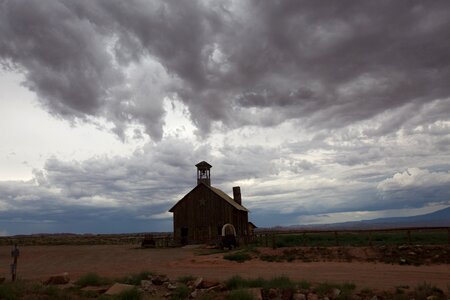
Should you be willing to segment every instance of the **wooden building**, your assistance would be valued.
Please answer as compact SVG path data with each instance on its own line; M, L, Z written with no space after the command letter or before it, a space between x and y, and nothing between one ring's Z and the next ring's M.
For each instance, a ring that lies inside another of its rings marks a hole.
M173 206L169 211L173 213L174 229L174 240L182 244L209 243L217 242L225 231L233 232L238 237L248 236L248 210L242 204L240 187L233 187L233 199L221 190L211 186L210 170L212 166L203 161L196 165L197 169L197 186L195 187Z

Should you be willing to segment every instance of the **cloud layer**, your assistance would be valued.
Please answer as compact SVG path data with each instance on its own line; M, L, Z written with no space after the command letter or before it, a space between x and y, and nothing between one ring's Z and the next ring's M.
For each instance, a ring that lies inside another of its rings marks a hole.
M33 92L42 108L61 120L73 124L106 122L116 136L126 143L129 138L151 140L129 156L95 156L85 161L69 161L56 156L48 160L42 169L36 169L30 181L0 182L0 231L14 232L9 224L22 224L24 231L53 230L65 222L67 231L105 231L148 230L150 225L159 230L171 230L166 210L195 184L194 163L207 159L213 166L213 182L230 193L232 185L241 185L244 199L258 225L267 226L297 223L299 216L360 211L382 211L450 204L450 84L450 3L444 0L430 3L395 1L362 2L260 1L141 1L0 0L0 61L5 71L23 73L25 87ZM175 102L182 110L183 123L193 127L196 135L180 134L189 131L184 125L173 132L167 129L180 120L170 112ZM129 224L121 227L114 219Z
M310 3L306 1L261 2L255 1L230 1L218 4L213 1L190 1L186 3L167 1L135 1L125 3L118 1L1 1L0 53L3 63L18 69L26 75L26 86L35 91L43 105L54 114L67 119L102 116L114 123L118 134L123 135L124 129L132 123L144 124L147 135L158 141L162 137L164 110L162 104L164 97L181 100L188 108L193 122L201 133L208 133L215 121L231 129L246 125L272 126L289 119L300 119L303 125L318 128L335 128L372 118L386 111L408 105L420 110L424 104L449 97L450 89L447 80L450 76L450 6L443 0L431 4L398 2L369 3L356 1L345 3ZM406 119L395 119L383 130L392 130L402 125ZM446 103L445 114L450 111Z

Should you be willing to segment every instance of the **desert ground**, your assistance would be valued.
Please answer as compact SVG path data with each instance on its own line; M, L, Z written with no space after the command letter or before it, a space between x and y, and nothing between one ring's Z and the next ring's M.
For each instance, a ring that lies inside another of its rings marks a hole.
M388 289L393 287L406 285L413 286L426 282L434 285L444 290L448 289L450 282L450 264L443 264L423 265L419 266L364 262L304 262L295 260L290 262L267 262L256 259L240 263L223 259L223 253L218 253L200 256L196 248L141 249L136 245L62 245L60 246L24 246L20 248L21 253L18 263L18 277L27 280L43 280L54 274L68 272L71 278L75 279L89 272L94 272L105 277L119 277L143 271L148 271L160 274L165 274L174 279L185 275L199 276L213 280L223 280L235 275L251 278L261 277L266 278L271 278L278 275L285 275L296 280L307 280L313 282L353 282L360 288ZM12 260L10 256L11 247L5 246L0 246L0 277L9 278L9 266Z

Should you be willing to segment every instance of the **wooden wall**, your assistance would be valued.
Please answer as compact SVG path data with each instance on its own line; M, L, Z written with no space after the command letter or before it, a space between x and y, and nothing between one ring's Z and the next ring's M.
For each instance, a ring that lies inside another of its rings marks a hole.
M177 205L173 210L174 224L174 240L189 244L196 243L215 242L220 234L219 230L223 225L229 223L235 227L237 236L247 236L248 212L238 210L205 186L199 185L192 191L181 201ZM187 228L187 236L182 240L182 228Z

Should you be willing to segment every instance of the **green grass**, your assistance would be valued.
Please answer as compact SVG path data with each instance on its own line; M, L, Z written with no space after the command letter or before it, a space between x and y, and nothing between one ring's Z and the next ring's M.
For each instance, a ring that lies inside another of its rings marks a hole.
M234 290L230 292L226 299L229 300L253 300L255 299L253 295L248 291L244 289L237 289L239 290Z
M425 282L415 287L414 291L414 295L416 300L425 300L430 296L434 296L438 299L446 299L446 298L442 290L428 283Z
M182 284L183 285L179 285L173 292L171 296L171 299L174 300L180 300L188 298L188 297L190 294L190 290L186 285Z
M238 289L259 287L265 289L275 288L282 289L291 289L295 288L308 289L311 284L305 281L296 282L285 276L281 276L275 277L269 280L264 279L259 277L255 279L245 279L237 275L232 277L225 281L226 288L233 290Z
M186 284L190 281L192 281L196 279L195 277L191 275L186 275L188 276L182 276L177 278L177 282L179 282L185 284Z
M326 283L321 283L316 286L315 289L316 293L321 297L324 297L334 289L339 289L341 294L336 298L340 300L344 300L351 299L352 291L356 288L355 284L351 283L346 283L340 284L325 282Z
M111 283L113 282L109 279L101 277L98 274L94 273L87 273L79 278L75 283L76 285L80 287L93 286L97 286L106 285Z
M424 245L448 244L448 234L446 230L442 231L411 231L410 235L411 241L409 239L406 231L378 232L373 232L370 237L368 232L338 232L337 241L334 232L296 234L277 234L275 240L275 245L272 245L272 237L268 237L268 246L283 247L310 246L315 246L326 247L339 245L340 246L368 246L370 241L372 245L395 245L411 243L411 244ZM256 243L261 246L265 246L265 237L260 237Z
M118 279L117 282L126 284L135 285L140 285L141 280L148 280L148 277L152 275L154 275L154 273L146 271L142 271L142 272L135 274L122 278Z
M235 253L226 254L222 257L225 259L242 263L243 262L247 260L251 260L253 258L248 253L244 252L237 252Z
M0 284L0 299L11 300L13 300L20 299L25 292L26 292L26 288L24 283L20 281L15 281L17 282L11 283L9 282Z

